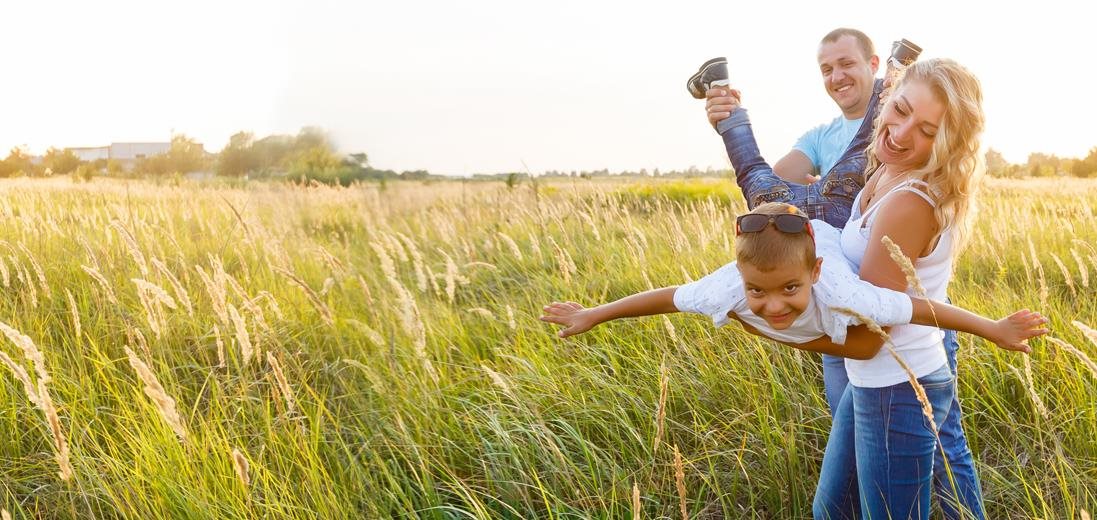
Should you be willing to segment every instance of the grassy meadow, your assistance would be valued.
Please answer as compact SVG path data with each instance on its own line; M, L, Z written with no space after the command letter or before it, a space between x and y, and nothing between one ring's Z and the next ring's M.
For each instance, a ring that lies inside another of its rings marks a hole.
M733 258L734 217L745 208L734 185L720 180L660 181L561 180L508 187L499 182L397 182L340 188L259 183L155 185L151 183L22 179L0 182L0 486L0 506L14 518L586 518L807 518L829 425L817 356L789 349L694 315L676 315L615 322L565 341L537 319L542 305L557 299L592 305L642 290L698 278ZM959 392L990 518L1077 518L1097 510L1097 316L1097 182L1074 179L988 182L974 239L962 255L949 293L956 304L996 318L1027 306L1050 316L1053 334L1035 341L1032 356L1005 352L972 336L961 336Z

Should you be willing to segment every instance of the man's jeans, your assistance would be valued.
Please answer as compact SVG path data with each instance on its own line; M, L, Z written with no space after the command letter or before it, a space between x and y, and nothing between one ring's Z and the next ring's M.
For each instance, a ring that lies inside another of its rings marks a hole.
M811 185L798 185L779 178L761 156L745 108L737 108L729 118L718 123L717 127L736 173L736 179L750 209L766 202L783 202L796 205L811 218L823 220L838 228L844 228L851 211L853 200L864 185L865 151L872 139L872 125L876 115L882 83L878 79L863 122L845 152L832 169ZM939 424L941 445L948 459L952 476L950 481L939 449L934 452L934 483L947 518L961 518L955 507L954 482L965 508L978 518L983 518L982 501L978 478L960 421L961 410L958 401L954 398L944 422ZM843 358L823 354L823 374L826 397L833 416L848 383ZM956 374L956 353L958 346L955 331L945 331L945 347L952 373ZM856 479L850 483L856 491Z
M736 175L736 180L744 195L749 209L767 202L782 202L794 205L803 210L809 218L822 220L839 229L844 227L849 217L853 201L865 184L864 171L867 161L864 153L871 140L878 99L882 82L877 80L864 120L846 150L833 167L815 183L803 185L788 182L777 176L761 156L754 136L746 109L740 107L733 111L729 118L719 122L717 126Z

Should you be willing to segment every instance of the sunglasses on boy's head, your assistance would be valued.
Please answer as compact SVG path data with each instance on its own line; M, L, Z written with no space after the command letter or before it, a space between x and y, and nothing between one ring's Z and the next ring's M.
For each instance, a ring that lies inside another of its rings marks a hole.
M805 232L814 240L813 230L808 219L804 216L793 214L768 215L762 214L745 214L737 217L736 222L736 236L746 233L762 232L771 222L781 232L793 234Z

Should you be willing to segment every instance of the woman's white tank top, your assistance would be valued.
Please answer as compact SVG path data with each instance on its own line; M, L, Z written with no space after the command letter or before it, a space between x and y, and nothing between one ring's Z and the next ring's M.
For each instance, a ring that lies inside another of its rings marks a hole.
M943 347L943 332L939 328L909 324L892 327L890 331L891 343L898 355L909 365L916 377L922 377L935 371L948 362ZM917 180L909 180L900 184L876 200L861 214L860 209L860 192L855 198L849 219L842 232L841 241L842 251L855 270L859 271L868 245L876 210L892 194L903 191L914 193L926 200L931 206L936 207L934 200L925 192L929 190L927 183ZM930 253L914 262L915 271L929 298L938 301L946 301L947 289L952 273L952 231L950 226L942 232L937 243ZM845 366L851 383L857 386L874 388L890 386L908 381L908 375L890 353L886 345L870 360L845 359ZM911 286L905 292L912 296L917 296Z

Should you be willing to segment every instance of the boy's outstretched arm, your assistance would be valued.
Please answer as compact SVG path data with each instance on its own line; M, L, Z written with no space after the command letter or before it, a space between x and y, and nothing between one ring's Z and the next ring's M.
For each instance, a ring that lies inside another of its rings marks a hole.
M668 313L679 312L674 303L674 293L678 287L674 286L634 294L610 303L587 309L575 302L554 302L544 307L540 320L564 326L558 333L561 338L585 332L601 323L620 318L645 316Z
M911 323L948 329L975 334L993 342L1002 349L1030 353L1032 349L1024 342L1031 338L1047 334L1049 329L1042 327L1049 321L1039 313L1023 309L997 321L992 320L958 307L941 302L912 297L913 311Z

